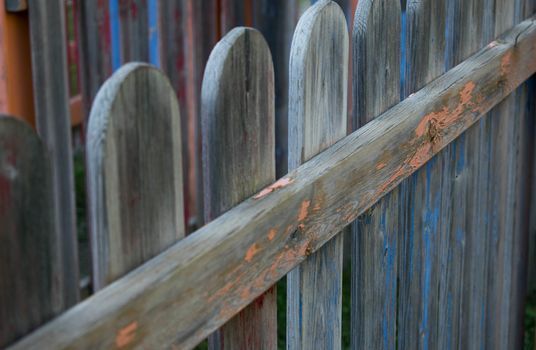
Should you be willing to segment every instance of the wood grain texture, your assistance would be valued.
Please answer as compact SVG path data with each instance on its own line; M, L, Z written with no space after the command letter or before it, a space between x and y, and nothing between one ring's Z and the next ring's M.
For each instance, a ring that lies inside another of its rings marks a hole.
M68 85L68 72L65 40L58 40L58 38L66 38L64 2L60 0L35 0L30 2L29 16L30 24L30 35L32 54L32 69L37 131L46 146L51 158L52 174L52 192L54 196L54 212L62 248L60 252L62 263L62 270L57 276L63 289L64 302L66 307L75 304L79 298L79 280L77 241L74 193L74 185L72 159Z
M103 85L96 98L90 116L87 139L88 190L90 209L90 228L93 263L93 288L99 290L165 249L184 236L182 180L179 107L173 90L167 79L160 71L147 65L131 63L122 67Z
M514 234L515 193L514 189L516 162L515 149L513 143L517 128L516 124L520 123L519 115L515 111L516 97L516 91L490 112L490 179L490 191L487 199L490 205L490 229L488 242L489 258L490 263L487 288L487 296L486 341L486 347L508 348L511 340L509 325L512 320L512 309L513 302L510 295L513 284L512 267ZM514 1L499 0L495 2L491 26L491 31L494 36L498 36L514 24Z
M299 12L299 5L297 0L257 0L253 2L253 26L261 32L266 39L271 51L274 63L275 85L275 115L276 155L276 175L278 179L288 173L288 99L289 89L288 85L289 77L289 61L292 37L298 20Z
M73 347L113 347L117 336L130 331L129 346L160 347L173 343L178 348L191 348L231 318L312 253L316 251L341 230L393 189L478 120L536 71L536 28L531 17L465 61L355 132L341 140L284 177L176 244L158 256L75 307L13 346L12 350L35 346L43 349ZM303 203L308 201L310 210L302 214ZM436 137L430 138L430 126Z
M352 259L352 267L351 344L353 349L394 349L396 340L397 276L397 254L399 218L399 192L395 190L383 198L353 224L351 255ZM400 45L401 15L400 2L396 0L363 0L358 3L353 29L353 120L354 128L362 127L398 102L400 98Z
M448 326L452 316L448 301L448 294L445 288L449 263L448 255L450 250L448 234L451 222L451 175L453 161L450 157L450 147L448 146L438 154L400 186L402 206L400 224L401 236L399 240L398 335L398 347L403 348L449 348L451 333L457 331ZM406 58L404 96L410 95L445 72L445 68L447 1L427 1L409 0L406 9Z
M76 7L78 20L79 45L80 71L80 87L84 103L85 119L88 115L93 101L101 85L111 74L111 55L110 51L109 13L108 2L104 0L98 0L96 1L79 1Z
M182 132L183 166L185 205L185 214L188 232L192 232L194 228L202 226L203 222L203 199L202 182L200 97L203 72L211 50L217 41L217 0L200 1L192 0L175 0L160 3L162 54L162 66L177 93L181 109L181 128Z
M0 115L0 223L0 300L0 346L4 347L47 321L65 309L64 288L57 276L63 271L61 257L61 243L56 231L54 196L52 192L50 160L43 144L29 125L15 118Z
M348 45L349 40L346 20L340 7L333 1L323 0L308 9L300 19L293 40L290 59L289 102L289 170L294 169L346 135L347 117ZM342 304L343 234L338 234L317 252L311 255L301 264L287 275L287 348L292 349L341 349Z
M122 62L140 61L145 62L149 62L149 37L148 14L147 0L119 0L119 7L121 56Z
M202 136L203 152L205 221L210 222L275 180L274 113L274 74L270 51L265 40L259 32L253 29L241 27L230 31L216 46L210 56L205 73L202 90ZM276 290L274 286L234 317L209 339L210 349L275 349L277 345L277 309ZM257 252L257 245L252 245L244 258L246 263L251 262ZM218 264L216 255L213 262Z

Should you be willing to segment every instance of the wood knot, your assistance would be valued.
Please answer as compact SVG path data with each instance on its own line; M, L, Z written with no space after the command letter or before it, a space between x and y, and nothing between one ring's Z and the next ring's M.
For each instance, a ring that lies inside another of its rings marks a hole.
M309 242L306 248L305 253L306 256L310 256L313 252L313 248L311 246L311 242Z
M428 135L430 143L435 144L439 142L440 137L439 132L439 128L435 119L431 119L429 122L428 133Z

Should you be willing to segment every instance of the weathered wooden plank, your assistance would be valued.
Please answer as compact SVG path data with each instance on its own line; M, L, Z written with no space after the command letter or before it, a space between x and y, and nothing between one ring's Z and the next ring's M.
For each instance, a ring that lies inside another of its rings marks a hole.
M212 52L206 67L202 90L202 130L205 221L210 222L275 180L274 115L274 74L270 51L265 40L259 32L253 29L241 27L230 31L216 46ZM273 349L277 348L277 310L276 289L272 287L227 323L209 339L211 349L245 349L252 348ZM252 245L244 258L246 263L251 263L257 251L257 245ZM211 262L218 263L218 259Z
M44 142L51 157L52 175L52 191L54 195L55 218L62 248L60 253L62 258L62 271L57 275L58 283L62 286L65 306L71 306L79 300L78 259L74 191L69 108L68 79L68 69L67 65L64 2L60 0L35 0L30 3L29 15L30 23L30 34L32 54L32 68L37 132Z
M162 57L162 68L170 78L171 82L177 93L181 109L181 117L183 160L185 165L183 169L185 204L185 215L189 232L203 224L203 208L200 127L200 95L203 72L211 49L217 43L216 6L216 0L204 1L184 0L160 2Z
M256 0L253 6L253 26L261 32L266 39L271 50L274 63L275 83L275 106L276 168L276 176L279 178L288 173L288 96L289 92L288 81L289 80L288 71L292 37L297 23L299 11L297 0Z
M517 99L515 92L490 112L490 174L490 192L488 198L490 207L489 258L489 269L487 290L488 294L487 303L486 332L485 343L487 347L508 348L511 338L509 325L512 321L512 307L514 303L510 295L513 284L512 275L512 262L514 251L514 228L515 204L516 152L514 142L517 126L520 121L516 108ZM493 10L494 16L491 23L491 30L494 36L498 36L514 24L515 8L515 1L500 0L495 2Z
M121 62L140 61L149 62L149 37L148 14L147 0L119 0L119 17L121 57Z
M113 75L103 86L96 97L90 116L87 139L88 190L90 209L90 227L93 261L93 288L99 290L171 245L184 236L184 229L179 109L175 94L168 80L160 71L147 65L131 63L124 66Z
M400 220L401 237L399 241L398 332L398 348L448 348L448 340L452 331L448 325L447 290L440 288L445 284L448 255L447 234L450 225L451 209L450 201L451 197L451 169L450 148L447 147L400 186L403 211ZM427 1L409 0L406 9L406 59L404 96L411 94L445 72L445 28L447 16L447 3L443 1Z
M396 340L397 278L397 254L399 218L399 192L395 190L383 198L352 225L352 239L351 256L352 260L351 321L351 344L353 349L394 349ZM401 13L399 0L361 0L357 6L353 30L353 122L354 128L362 127L400 101L400 47Z
M77 7L79 42L80 56L80 86L83 97L85 115L89 117L89 111L95 96L102 83L110 76L112 71L111 64L111 49L109 19L109 10L107 1L103 0L95 1L80 1Z
M43 349L52 348L113 346L116 336L128 331L132 333L130 346L161 347L172 342L179 348L190 348L223 324L345 227L472 125L520 84L536 71L536 28L532 18L523 22L467 60L355 132L336 143L283 178L213 221L137 269L96 294L15 345L13 349L37 346ZM120 326L133 323L126 331ZM302 213L302 207L308 202L307 211ZM190 319L195 313L196 321Z
M292 44L289 73L289 169L294 169L346 135L347 117L348 46L349 42L347 25L344 13L334 1L321 0L307 10L301 18L296 29ZM343 234L338 234L323 247L287 275L287 349L310 349L314 348L333 349L341 349L342 304Z
M47 321L65 309L64 287L56 277L63 272L60 237L57 235L54 196L52 192L50 160L45 147L30 126L23 122L0 114L0 296L0 346L4 347Z

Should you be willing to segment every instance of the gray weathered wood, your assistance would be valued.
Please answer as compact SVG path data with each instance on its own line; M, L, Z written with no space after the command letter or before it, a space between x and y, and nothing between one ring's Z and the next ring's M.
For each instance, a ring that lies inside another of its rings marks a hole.
M64 291L65 306L71 306L79 300L79 282L78 259L74 191L74 185L72 159L68 85L68 71L66 51L65 15L64 4L63 0L32 0L29 5L30 37L31 42L33 87L37 131L46 146L51 158L52 174L52 192L54 196L55 218L62 248L60 252L62 261L62 271L58 272L57 278Z
M299 14L299 0L257 0L253 2L253 26L260 31L264 35L271 50L274 62L275 84L275 107L276 167L276 175L278 178L287 174L288 162L288 99L289 89L288 84L289 76L289 72L288 68L292 37L296 26Z
M103 1L78 1L76 6L78 21L78 27L79 41L78 43L80 63L79 67L80 71L80 88L83 98L85 114L89 117L89 111L94 98L103 82L111 75L111 59L109 35L109 10L108 3Z
M4 347L39 326L65 309L64 292L63 286L57 278L62 270L60 238L57 234L55 218L54 196L52 192L50 161L44 146L30 126L18 119L0 115L0 305L0 347Z
M446 283L449 265L448 254L448 234L451 221L451 169L450 148L448 146L400 186L402 208L400 222L401 237L399 241L398 332L398 348L449 348L449 341L454 330L449 327L450 322L447 290L442 288ZM409 0L406 9L407 27L405 79L404 96L410 95L445 72L445 27L447 16L447 1Z
M73 347L112 347L118 334L133 334L130 346L161 347L172 343L179 348L190 348L227 321L350 223L472 125L536 71L536 26L531 17L465 61L355 132L330 147L286 176L179 242L158 256L62 315L12 347L16 349L35 347L43 349ZM309 210L301 216L301 208L309 201L309 208L320 207L318 211ZM123 324L132 325L125 330Z
M274 113L274 74L270 51L262 35L256 30L242 27L230 31L216 46L209 57L203 81L202 94L202 138L203 152L205 221L210 222L275 180ZM211 349L275 349L277 345L277 311L276 288L272 287L232 319L210 338ZM244 257L244 262L253 264L260 245L252 244ZM218 256L214 256L212 262L218 264Z
M395 190L383 198L353 224L351 255L352 265L351 343L353 349L394 349L396 340L397 276L397 254L399 218L399 191ZM399 0L363 0L358 3L356 11L353 30L353 123L355 129L361 127L400 101L400 45L401 13Z
M138 61L149 62L149 36L147 0L121 0L119 3L119 10L121 41L121 54L122 62Z
M289 102L289 170L294 169L346 135L347 115L348 45L349 40L346 20L340 7L333 1L323 0L308 9L300 19L293 40L290 59ZM343 234L338 234L317 252L311 255L301 264L287 275L287 349L341 349L341 343ZM304 212L315 209L304 205Z
M489 152L490 164L489 194L487 200L490 206L489 217L490 224L488 244L489 264L488 283L486 287L488 295L486 307L487 311L485 327L486 334L485 343L487 347L507 348L510 340L509 325L512 316L511 311L512 301L510 297L510 290L512 286L512 267L514 231L515 192L514 192L516 160L513 138L516 131L516 124L520 122L519 117L515 111L516 98L514 93L491 111L489 116L490 126L489 136L490 140ZM491 31L493 36L498 36L514 24L514 1L499 0L494 3Z
M122 67L105 83L97 95L90 116L87 139L88 193L89 197L94 289L99 290L171 245L184 236L184 230L179 106L173 90L167 78L158 70L146 64L131 63Z

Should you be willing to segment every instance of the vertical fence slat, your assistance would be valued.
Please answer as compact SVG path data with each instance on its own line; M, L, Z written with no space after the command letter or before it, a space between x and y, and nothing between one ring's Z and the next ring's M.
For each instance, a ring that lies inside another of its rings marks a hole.
M404 195L400 204L404 209L401 237L399 244L399 289L398 312L398 346L402 348L448 348L452 330L449 325L446 289L441 288L445 282L447 259L449 219L451 214L450 199L450 153L447 149L437 155L407 180L402 183L400 189ZM406 59L404 89L405 96L415 92L445 71L445 26L447 14L446 1L426 1L412 0L407 3L406 12Z
M71 306L79 300L79 277L74 191L73 165L71 145L71 124L69 112L68 74L66 44L64 0L36 0L30 2L29 7L31 49L32 53L32 69L37 131L50 153L52 168L52 193L54 194L55 218L61 246L62 270L57 277L64 288L65 306Z
M294 169L346 135L347 117L348 39L347 23L343 12L337 4L328 0L323 0L318 2L303 15L299 22L293 39L290 59L289 102L289 171ZM287 349L340 349L341 345L343 234L339 234L287 275Z
M399 219L399 192L395 190L386 196L353 224L352 265L351 341L353 349L395 349L397 281L397 246ZM353 33L353 119L354 127L362 126L399 101L400 97L400 43L401 15L400 2L396 0L359 0L356 12Z
M289 78L288 73L288 68L292 36L295 28L298 17L298 0L256 0L254 4L253 26L261 32L266 39L271 50L274 62L275 78L275 102L276 114L275 118L276 138L276 175L279 178L287 174L288 156L288 82Z
M94 289L98 290L160 252L184 236L181 154L179 109L175 94L167 78L158 70L148 65L131 63L122 67L100 88L90 115L87 140L88 191L90 202L90 227L92 244Z
M77 4L78 28L79 37L80 63L79 67L80 71L81 92L83 96L84 105L86 116L89 115L89 111L93 100L100 86L111 73L112 70L110 41L106 39L110 37L110 30L108 22L109 18L108 4L103 0L95 1L81 1Z
M517 92L513 92L510 96L494 108L488 115L490 126L490 190L488 200L490 207L489 261L490 266L489 271L487 310L488 314L486 318L486 347L496 346L500 348L508 348L512 339L509 333L509 325L512 319L511 309L513 304L510 295L513 281L512 276L512 264L514 244L515 186L516 159L514 142L519 116L515 112L516 96ZM492 36L496 37L511 27L514 23L514 1L499 0L494 3L491 27Z
M267 44L259 31L247 28L236 28L227 34L216 46L210 56L205 72L202 90L202 124L205 221L209 222L275 180L274 121L274 76L272 60ZM277 345L276 291L273 287L232 319L210 338L210 346L214 349L243 349L252 348L275 349ZM257 245L253 244L246 258L254 262Z
M121 62L140 61L149 62L149 36L147 0L119 0L120 41L121 51Z
M0 115L0 325L0 347L4 347L56 315L66 308L64 287L58 278L63 272L61 237L57 233L56 219L50 162L46 149L30 126L17 119Z

